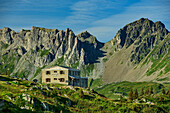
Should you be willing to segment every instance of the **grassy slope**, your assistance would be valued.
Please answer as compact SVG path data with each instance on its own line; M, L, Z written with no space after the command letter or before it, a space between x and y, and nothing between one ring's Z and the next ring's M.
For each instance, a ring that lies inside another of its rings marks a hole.
M167 45L167 49L165 54L165 50L162 54L159 55L157 59L155 59L153 58L154 54L158 53L158 51L159 53L161 49L165 49L166 48L162 46L165 46L165 43L170 42L170 35L169 35L160 43L159 44L159 45L154 48L150 53L144 60L145 61L143 61L141 66L146 65L150 62L152 62L152 65L151 66L147 71L146 75L149 76L161 70L160 74L157 75L159 76L164 75L166 74L167 76L167 74L170 70L170 58L169 60L170 56L170 45Z
M170 87L170 84L168 83L163 84L151 82L131 82L123 81L125 82L113 83L109 84L102 86L104 87L99 88L95 88L94 90L101 94L102 94L109 98L113 98L113 99L121 97L119 95L129 96L128 95L128 94L131 88L134 90L137 89L140 95L140 92L143 87L144 89L144 91L148 88L152 87L155 94L160 94L163 88L167 91Z
M144 103L132 103L128 101L122 102L118 100L111 100L107 98L103 97L96 93L91 90L86 89L76 88L71 89L67 86L56 84L46 85L51 88L52 88L51 91L47 90L43 88L35 88L37 87L41 87L42 85L46 86L45 84L41 84L31 85L29 81L22 80L18 80L4 76L0 76L0 99L1 103L3 99L4 105L0 105L0 112L41 112L45 111L43 107L42 106L42 102L48 104L49 108L50 109L46 111L53 112L96 112L100 113L107 112L147 112L151 111L156 112L162 112L160 111L166 112L167 109L165 109L167 104L151 105ZM23 99L23 94L31 95L29 96L33 99L36 104L33 104ZM31 109L22 109L20 108L24 106L27 106ZM71 106L68 105L69 99L71 102ZM83 94L81 93L81 89L85 93ZM159 105L161 105L164 107L159 107ZM10 84L5 83L8 81Z

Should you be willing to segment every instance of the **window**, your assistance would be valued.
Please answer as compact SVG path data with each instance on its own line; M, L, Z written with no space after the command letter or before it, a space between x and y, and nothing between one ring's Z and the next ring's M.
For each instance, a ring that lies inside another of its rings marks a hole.
M63 78L59 78L60 82L64 82L66 80Z
M64 74L64 71L60 71L60 74Z
M54 71L54 73L57 73L57 71Z
M51 82L51 79L50 78L46 78L46 82Z
M46 75L49 75L50 73L50 71L46 71Z
M54 80L57 80L57 78L54 78Z
M69 69L69 75L71 75L71 71Z

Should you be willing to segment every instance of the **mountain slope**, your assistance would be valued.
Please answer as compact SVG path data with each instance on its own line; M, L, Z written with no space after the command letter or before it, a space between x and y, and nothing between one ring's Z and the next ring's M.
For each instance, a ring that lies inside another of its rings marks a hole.
M111 53L114 55L107 55L107 59L108 59L105 64L106 67L104 72L103 79L106 83L124 81L156 81L162 78L166 78L166 81L170 81L169 79L170 75L169 70L170 72L170 60L169 62L170 56L169 52L170 46L169 48L170 42L170 35L163 24L161 22L157 22L153 23L153 22L147 19L143 19L138 20L127 25L118 31L117 35L109 42L105 44L105 46L107 53L113 52Z

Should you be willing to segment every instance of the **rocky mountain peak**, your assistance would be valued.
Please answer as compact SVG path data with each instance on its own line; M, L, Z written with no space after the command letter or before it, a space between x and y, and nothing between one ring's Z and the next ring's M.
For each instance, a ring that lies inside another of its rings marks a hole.
M38 27L32 26L31 28L31 32L40 32L38 31L43 32L50 32L55 33L55 34L59 32L59 30L57 29L47 29L42 27Z
M131 23L151 23L151 24L155 23L147 18L142 18L134 22Z
M114 39L113 40L114 44L118 45L117 46L116 49L119 50L125 46L126 48L128 47L138 39L147 35L153 35L151 34L155 35L156 34L160 36L160 38L168 34L168 30L165 28L164 24L161 23L163 22L159 22L161 21L155 23L152 21L148 19L142 18L136 21L126 25L126 26L119 30Z
M7 27L2 28L4 29L0 29L0 42L3 42L5 44L12 44L13 42L13 40L15 32L11 29Z
M25 29L21 29L20 32L23 32L24 30Z
M84 38L85 39L90 37L91 36L92 36L89 32L85 31L79 34L82 38Z
M77 34L78 39L82 41L83 42L87 42L93 44L100 43L102 43L98 41L95 36L91 35L88 31L85 31L83 32L78 35Z
M66 31L67 34L69 34L69 32L73 32L71 29L67 28Z
M75 35L73 31L71 29L67 28L65 33L66 37L67 35L71 35L71 36L75 37Z
M7 27L5 27L2 29L4 33L11 32L13 30Z
M155 21L155 27L158 28L165 28L165 26L161 21L157 21L156 23Z

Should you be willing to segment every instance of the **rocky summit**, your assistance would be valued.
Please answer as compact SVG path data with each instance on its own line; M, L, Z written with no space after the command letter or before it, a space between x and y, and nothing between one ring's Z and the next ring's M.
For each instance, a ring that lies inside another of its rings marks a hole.
M26 30L22 29L19 33L11 29L6 27L0 30L0 73L17 77L22 78L27 78L31 80L35 78L41 82L41 69L52 66L59 65L67 66L80 69L81 71L81 76L87 76L93 80L97 80L99 79L106 84L107 83L125 81L147 81L166 82L170 82L170 39L170 34L163 23L159 21L155 23L149 19L141 18L141 19L126 25L126 26L119 30L114 38L110 41L106 43L102 43L97 40L93 35L86 31L79 34L80 35L75 35L71 29L67 28L66 31L55 29L48 29L36 27L32 27L31 30Z

